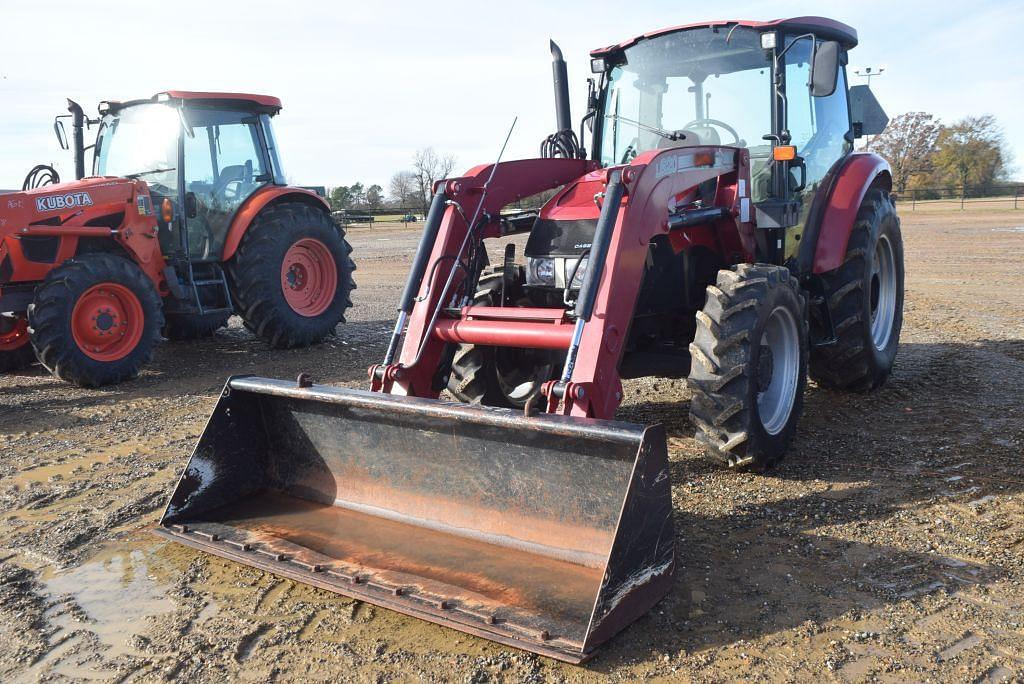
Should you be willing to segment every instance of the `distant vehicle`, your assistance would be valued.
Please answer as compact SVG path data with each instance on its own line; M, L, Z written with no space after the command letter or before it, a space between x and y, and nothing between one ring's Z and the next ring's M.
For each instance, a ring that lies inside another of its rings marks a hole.
M31 170L20 192L5 193L0 208L0 372L14 370L38 360L59 378L85 386L106 385L133 377L148 360L160 335L177 340L211 336L233 313L241 316L246 326L275 348L308 346L332 333L350 305L353 265L344 232L330 220L328 204L317 193L285 183L270 122L282 107L277 97L244 94L166 91L144 100L100 103L98 120L88 120L79 104L69 101L69 114L60 116L54 126L63 149L73 146L76 180L62 184L55 169L41 164ZM87 123L99 124L95 144L86 148L82 134ZM73 139L69 146L61 118L72 119ZM93 148L91 175L86 177L86 150Z

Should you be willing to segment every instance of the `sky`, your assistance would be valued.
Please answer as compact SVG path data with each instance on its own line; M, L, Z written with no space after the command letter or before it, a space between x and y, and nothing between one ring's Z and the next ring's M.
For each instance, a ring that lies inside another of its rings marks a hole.
M98 101L144 98L166 89L253 92L279 96L285 107L274 123L287 179L301 185L387 184L394 172L410 167L414 150L428 146L457 158L457 171L494 160L514 117L519 117L505 159L535 157L542 138L555 129L548 38L558 41L568 61L574 122L583 114L590 50L662 27L715 19L768 19L815 14L840 20L857 28L861 44L851 52L850 65L886 68L870 85L890 117L911 110L929 111L948 123L966 115L995 114L1013 153L1013 177L1024 180L1024 0L972 1L967 13L961 1L734 2L728 6L656 0L623 3L606 1L428 2L229 2L178 0L172 3L6 0L0 36L0 102L4 107L0 138L0 188L19 188L26 172L36 163L52 163L66 180L74 177L70 153L59 150L52 128L53 116L63 112L67 96L79 101L93 115Z

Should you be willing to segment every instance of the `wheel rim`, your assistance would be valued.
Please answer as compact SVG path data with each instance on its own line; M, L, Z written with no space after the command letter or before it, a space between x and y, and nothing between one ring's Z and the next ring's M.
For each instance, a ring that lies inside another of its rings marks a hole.
M541 384L551 377L552 364L544 362L529 350L498 348L495 355L495 367L498 384L504 395L513 403L522 404L533 394L540 389Z
M795 400L799 376L800 354L799 334L796 320L788 308L776 307L771 313L762 335L757 373L758 386L757 405L761 423L767 433L774 435L782 431L790 418Z
M879 352L887 347L891 337L896 307L896 274L895 255L890 241L887 236L881 234L875 246L870 285L871 325L872 342Z
M314 317L324 312L333 302L337 288L338 276L337 266L329 249L323 242L312 238L304 238L293 244L286 253L281 268L281 286L288 305L298 314L307 317Z
M137 296L128 288L122 285L108 282L93 286L80 296L74 307L71 319L72 333L75 343L85 355L97 361L110 362L123 359L135 349L142 337L145 322L143 308Z
M0 316L0 352L14 351L29 343L29 336L27 322L25 318L16 318Z

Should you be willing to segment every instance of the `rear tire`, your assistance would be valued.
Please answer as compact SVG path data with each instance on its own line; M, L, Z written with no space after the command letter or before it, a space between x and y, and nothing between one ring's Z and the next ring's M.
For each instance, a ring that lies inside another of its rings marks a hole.
M227 325L230 314L219 313L215 314L183 314L167 313L162 331L163 336L169 340L176 341L183 341L201 339L212 337L217 331Z
M94 253L80 256L51 271L38 289L28 311L28 321L32 344L39 361L58 378L86 387L96 387L134 378L144 364L149 362L163 322L160 301L154 286L137 265L114 254Z
M236 308L248 328L275 348L303 347L319 342L332 333L339 322L344 322L344 312L351 306L350 293L356 287L352 277L355 265L350 257L351 248L344 237L344 233L323 211L302 203L282 203L263 210L250 226L229 266L229 279Z
M694 341L690 344L691 364L689 384L693 392L690 417L696 428L695 438L706 446L711 459L734 468L762 471L782 459L794 434L802 409L807 367L808 345L805 299L797 282L784 267L742 264L719 272L716 285L708 286L706 304L698 314Z
M22 316L0 316L0 373L15 371L26 368L36 361L35 355L31 346L27 323L26 319Z
M899 221L889 194L880 189L872 189L861 204L848 244L844 262L839 268L823 275L837 338L836 343L811 350L810 375L821 386L863 392L881 387L891 373L897 352L903 316L904 282L903 246Z
M461 402L508 408L522 409L530 399L539 393L544 382L551 379L558 368L558 359L556 354L542 350L503 348L488 346L461 344L456 351L448 384L448 391ZM474 301L475 306L500 306L503 269L498 267L481 275Z

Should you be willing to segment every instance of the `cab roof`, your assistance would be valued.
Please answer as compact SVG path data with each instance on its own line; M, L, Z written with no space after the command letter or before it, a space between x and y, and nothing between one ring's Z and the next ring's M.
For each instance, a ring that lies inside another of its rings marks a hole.
M660 29L637 36L620 43L596 49L591 52L591 57L600 57L627 49L644 40L688 29L703 28L720 28L738 26L748 27L759 30L777 29L807 33L812 31L820 38L838 41L847 51L858 44L857 30L847 25L829 18L814 16L799 17L766 21L734 20L725 20L693 23Z
M282 108L281 100L273 96L243 93L212 92L175 90L165 90L157 93L149 99L145 99L126 101L106 101L101 103L101 112L105 106L111 111L138 104L153 102L184 101L192 103L211 106L240 107L275 114Z

